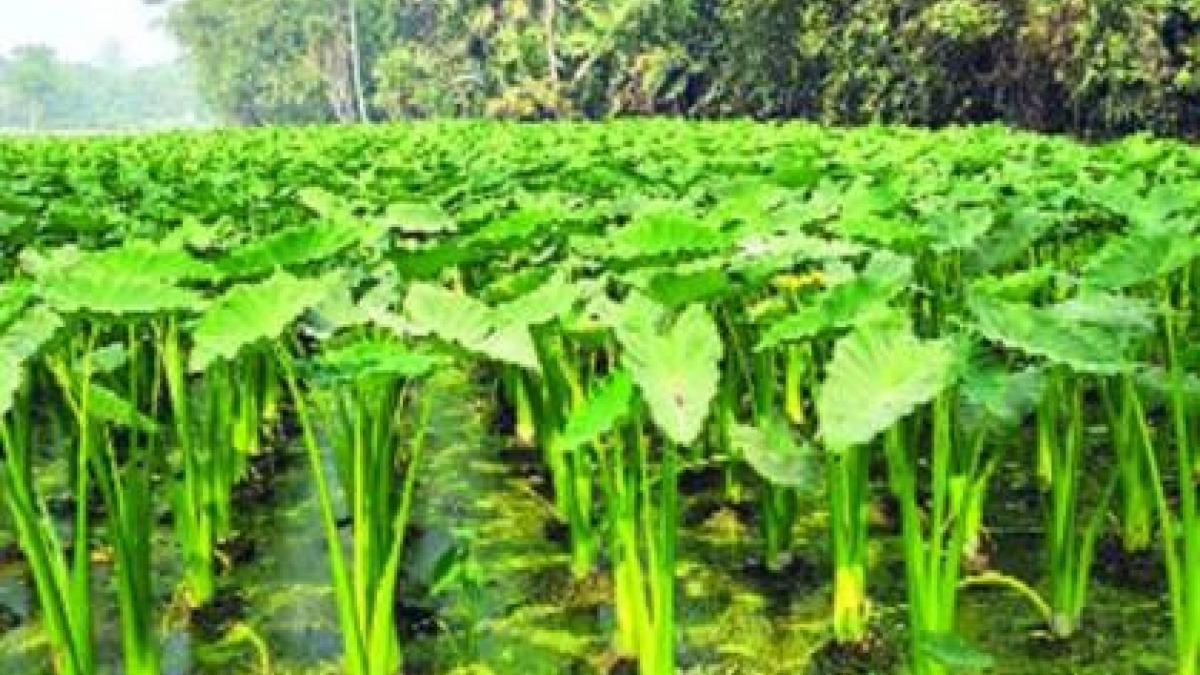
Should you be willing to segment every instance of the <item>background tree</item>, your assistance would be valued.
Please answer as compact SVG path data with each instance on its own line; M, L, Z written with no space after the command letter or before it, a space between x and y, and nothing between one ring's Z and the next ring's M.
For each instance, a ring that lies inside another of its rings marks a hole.
M35 130L40 127L53 98L57 92L60 79L60 70L54 50L46 45L30 45L19 47L13 51L4 73L4 84L10 93L27 112L28 127Z
M359 92L372 118L483 115L535 118L667 113L697 116L804 117L842 123L877 121L932 125L998 120L1039 129L1102 135L1141 129L1178 134L1200 132L1200 0L627 0L269 0L174 0L169 22L195 64L205 98L228 120L246 123L348 120L364 118Z

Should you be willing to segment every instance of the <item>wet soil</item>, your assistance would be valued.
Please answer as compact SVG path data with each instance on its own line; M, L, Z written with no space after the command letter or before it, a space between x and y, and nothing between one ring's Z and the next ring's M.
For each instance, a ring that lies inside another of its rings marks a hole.
M552 489L538 452L495 435L493 410L470 402L490 395L492 388L451 372L429 394L439 396L426 465L422 470L396 609L405 651L406 675L625 675L638 672L636 664L612 650L611 582L602 553L597 572L579 581L569 575L565 527L552 513ZM680 675L824 675L901 672L907 646L903 566L894 513L882 484L875 485L868 577L875 618L871 640L860 646L839 646L829 639L830 572L826 520L821 502L801 504L793 554L777 567L764 566L758 544L758 516L752 490L729 494L725 472L702 465L682 472L683 514L677 579ZM328 559L306 459L284 428L274 444L256 460L238 495L237 536L223 546L223 557L235 563L223 577L221 595L210 606L166 625L166 675L260 674L262 657L251 644L228 639L235 623L250 627L268 646L273 673L329 675L339 672L341 643L327 570ZM993 655L999 675L1146 675L1169 672L1170 630L1158 561L1122 558L1103 542L1083 627L1068 639L1052 638L1023 598L989 588L971 589L960 597L960 628L964 639ZM1018 469L999 472L988 505L988 565L1044 589L1041 496ZM0 672L45 673L44 645L28 618L30 599L19 565L0 566ZM170 528L156 534L158 582L164 595L179 577ZM103 578L111 567L97 565L100 635L115 635L115 616ZM100 648L114 669L118 646L107 637Z

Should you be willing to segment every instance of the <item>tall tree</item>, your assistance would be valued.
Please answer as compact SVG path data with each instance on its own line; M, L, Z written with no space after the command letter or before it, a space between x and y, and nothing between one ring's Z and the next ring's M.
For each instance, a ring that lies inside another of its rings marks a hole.
M28 127L33 130L40 128L48 107L57 91L60 74L60 67L54 49L44 44L37 44L18 47L12 53L4 77L6 87L16 96L26 109L28 116Z

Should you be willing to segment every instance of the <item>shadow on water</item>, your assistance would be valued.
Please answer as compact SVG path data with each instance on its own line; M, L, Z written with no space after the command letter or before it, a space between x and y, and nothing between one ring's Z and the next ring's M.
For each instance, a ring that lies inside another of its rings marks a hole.
M607 600L610 581L602 572L580 582L569 577L564 547L552 541L555 521L530 461L534 454L511 449L490 433L484 395L469 396L467 378L449 372L429 394L440 398L427 463L420 477L404 586L427 586L438 576L452 579L435 598L401 597L407 675L559 675L636 672L609 652L607 638L613 619ZM829 574L824 517L818 504L809 504L798 528L798 556L776 573L758 561L752 509L723 502L714 484L688 492L679 571L681 638L680 670L691 675L779 675L805 672L828 636ZM165 671L173 675L254 674L268 658L274 673L302 675L338 674L340 646L317 503L300 450L292 447L269 496L239 510L249 549L221 592L227 607L213 621L222 628L240 624L254 629L214 635L188 624L179 611L167 610ZM960 610L964 636L996 657L994 672L1009 675L1136 675L1169 672L1170 638L1165 599L1156 591L1108 583L1101 574L1093 586L1086 623L1074 639L1051 641L1024 601L1000 590L974 589L963 595ZM993 500L993 566L1041 584L1039 501L1024 486L1002 484ZM0 673L49 673L20 563L0 565ZM895 649L904 649L904 574L896 537L874 536L871 581L880 639ZM97 592L100 653L110 655L103 672L119 672L115 611L109 592ZM157 578L164 608L178 571L168 528L158 533ZM107 591L108 567L96 565L96 591Z

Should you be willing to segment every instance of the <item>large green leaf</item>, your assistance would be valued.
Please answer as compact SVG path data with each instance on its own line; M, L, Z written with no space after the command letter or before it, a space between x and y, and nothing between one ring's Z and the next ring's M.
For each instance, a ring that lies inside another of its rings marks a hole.
M1200 239L1187 227L1172 230L1144 231L1134 231L1111 240L1088 260L1083 268L1081 282L1084 286L1107 290L1116 290L1133 286L1159 279L1185 267L1200 256Z
M515 317L501 316L489 306L468 295L448 290L437 285L418 283L410 287L404 302L404 313L410 332L416 335L431 335L446 342L454 343L463 348L501 361L534 370L539 368L535 349L528 324Z
M181 246L134 240L117 247L84 254L72 263L72 272L76 274L97 275L132 275L169 281L205 281L214 279L220 276L213 264L195 257Z
M217 268L224 274L234 277L256 276L276 269L302 265L327 259L350 247L359 241L363 230L351 223L339 222L320 222L286 229L258 239L235 249L216 262Z
M160 425L152 418L140 412L133 403L113 390L93 382L89 387L88 400L88 415L97 421L106 422L120 426L148 433L157 433Z
M317 278L298 278L284 271L279 271L264 281L236 286L215 300L198 322L193 333L193 347L190 363L191 371L202 372L218 360L233 360L243 348L260 341L275 339L306 310L318 305L330 294L345 283L339 274L333 273Z
M51 306L64 313L81 312L116 315L141 314L153 314L162 312L201 311L206 307L206 300L199 291L177 286L164 279L134 274L97 274L86 269L78 271L68 269L52 272L38 280L38 294Z
M974 415L977 422L985 424L1014 424L1033 412L1042 399L1046 390L1047 380L1044 370L1032 367L1013 372L998 364L975 361L964 369L960 391L965 408L969 415Z
M336 380L355 380L380 377L415 378L428 374L439 362L435 356L416 351L396 341L373 337L365 337L325 351L313 362L314 369L321 377Z
M712 318L702 306L693 305L682 312L669 327L662 329L648 318L627 317L617 328L617 337L623 350L622 359L643 395L655 423L673 443L689 446L699 436L720 383L723 346L718 329Z
M493 322L503 325L519 324L530 325L538 325L550 322L569 313L581 300L581 287L568 281L563 274L556 274L532 290L494 308Z
M702 221L681 207L655 209L636 216L633 222L606 235L594 237L577 237L573 242L575 249L585 256L617 261L632 261L657 258L673 258L712 253L724 250L732 244L732 238L717 228Z
M629 415L634 399L633 381L625 370L618 370L594 385L589 391L585 400L571 411L558 441L565 450L572 450L590 443L617 428L622 421Z
M185 252L144 242L132 242L121 247L94 252L65 251L60 254L51 254L39 269L36 285L38 295L60 312L86 312L117 315L202 310L206 304L204 296L198 291L178 285L182 281L211 278L215 273L209 265L193 258Z
M825 446L835 452L867 443L918 407L934 398L953 382L957 372L958 350L952 340L920 340L900 321L880 321L860 327L837 342L815 403Z
M417 335L432 335L449 342L455 342L469 349L485 340L492 331L491 309L484 303L468 295L450 290L434 284L414 283L408 290L403 305L403 311L411 325L411 330Z
M758 426L736 424L731 431L731 443L744 460L761 476L772 483L812 492L819 490L822 483L822 460L810 443L798 443L792 431L785 420L775 415L763 420Z
M1066 365L1078 371L1103 374L1111 374L1130 370L1134 364L1127 358L1136 332L1098 323L1078 320L1079 308L1067 313L1023 303L1012 303L976 293L968 296L968 306L974 318L974 328L987 339L1028 354L1043 357L1052 362Z
M26 310L0 333L0 415L5 414L11 408L15 394L20 389L25 364L40 351L43 346L51 340L63 324L61 319L47 307L40 305L35 305Z

